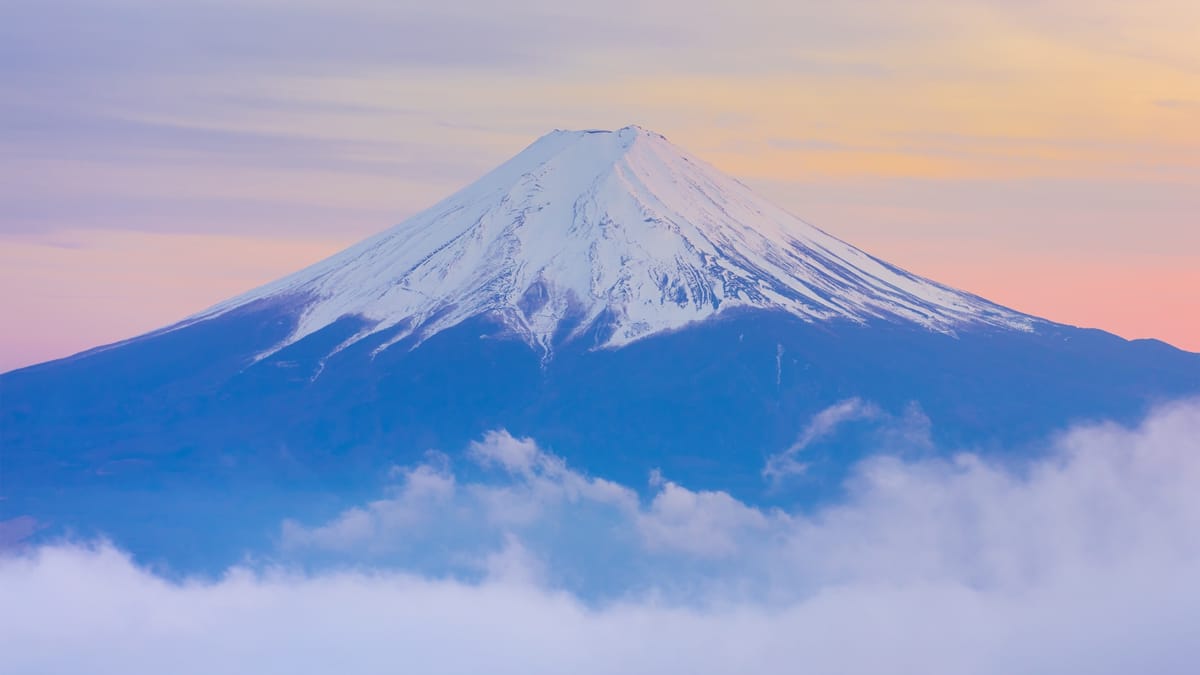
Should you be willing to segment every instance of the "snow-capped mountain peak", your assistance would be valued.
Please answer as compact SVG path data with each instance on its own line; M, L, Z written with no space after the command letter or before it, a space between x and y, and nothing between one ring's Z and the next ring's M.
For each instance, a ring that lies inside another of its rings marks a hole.
M549 352L554 344L600 326L596 347L617 347L740 307L784 310L810 321L836 319L905 321L944 333L971 324L1030 330L1031 318L893 267L775 207L743 185L650 131L632 125L615 131L552 131L473 184L423 212L320 263L207 310L188 322L212 317L260 299L281 296L299 298L303 308L295 331L280 347L294 342L350 314L366 318L369 327L350 341L397 326L405 326L379 350L414 333L423 338L482 314L493 316L526 341Z

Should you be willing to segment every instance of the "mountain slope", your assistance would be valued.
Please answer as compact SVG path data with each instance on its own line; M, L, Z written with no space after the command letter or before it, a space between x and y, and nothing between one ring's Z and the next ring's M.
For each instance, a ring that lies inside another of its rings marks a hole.
M279 347L311 335L348 314L369 320L347 343L402 324L391 343L416 332L425 338L474 316L491 313L523 339L549 352L554 342L576 337L598 320L606 324L598 345L612 348L738 307L779 309L809 320L849 319L857 322L883 318L909 322L947 333L963 325L990 325L1029 331L1032 318L894 268L771 205L744 186L669 143L664 137L633 126L614 131L552 132L480 180L417 216L318 264L198 315L193 320L208 319L258 300L291 295L303 307L297 328Z

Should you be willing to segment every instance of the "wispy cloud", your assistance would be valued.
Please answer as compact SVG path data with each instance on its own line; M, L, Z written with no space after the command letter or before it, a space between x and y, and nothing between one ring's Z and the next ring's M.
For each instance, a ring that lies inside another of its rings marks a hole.
M1155 105L1164 108L1177 110L1196 111L1200 111L1200 100L1182 99L1161 99L1153 101Z
M856 420L873 418L881 414L879 408L858 398L850 398L835 404L817 413L809 423L801 432L795 442L782 452L769 457L763 470L763 476L776 482L789 475L803 474L808 465L797 457L813 443L833 433L844 423Z

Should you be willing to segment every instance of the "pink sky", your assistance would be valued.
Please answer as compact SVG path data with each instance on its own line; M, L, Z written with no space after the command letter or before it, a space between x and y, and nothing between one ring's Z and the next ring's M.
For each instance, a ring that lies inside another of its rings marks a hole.
M28 3L0 24L7 57L0 60L0 184L0 370L31 364L151 330L302 266L398 221L464 185L550 129L647 126L748 183L797 215L881 257L921 274L1044 318L1200 349L1200 52L1194 47L1200 4L1187 0L1010 3L997 0L878 0L870 6L752 0L732 6L665 0L551 6L542 0L446 8L357 0L162 2L131 0L103 9L86 0L63 0L69 12Z
M0 371L63 356L161 327L221 300L316 261L352 242L348 239L256 238L231 235L169 235L120 232L91 232L81 245L69 246L9 242L0 251L0 283L11 291L2 298L4 315L19 318L14 330L4 332ZM1186 253L1171 265L1158 256L1074 256L1064 250L1033 253L989 250L988 243L950 245L896 240L865 242L873 253L931 277L1026 312L1071 324L1103 328L1127 338L1157 337L1185 349L1200 351L1200 316L1196 289L1200 289L1200 266Z

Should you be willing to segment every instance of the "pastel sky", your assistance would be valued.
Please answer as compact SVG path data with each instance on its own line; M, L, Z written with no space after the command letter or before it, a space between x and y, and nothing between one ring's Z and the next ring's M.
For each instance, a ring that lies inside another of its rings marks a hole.
M1190 0L878 0L871 2L649 0L570 3L548 0L417 2L406 0L7 0L0 9L0 358L0 371L64 355L161 326L308 263L400 220L462 186L552 128L614 128L635 122L658 131L816 225L903 267L1033 314L1200 350L1200 3Z

